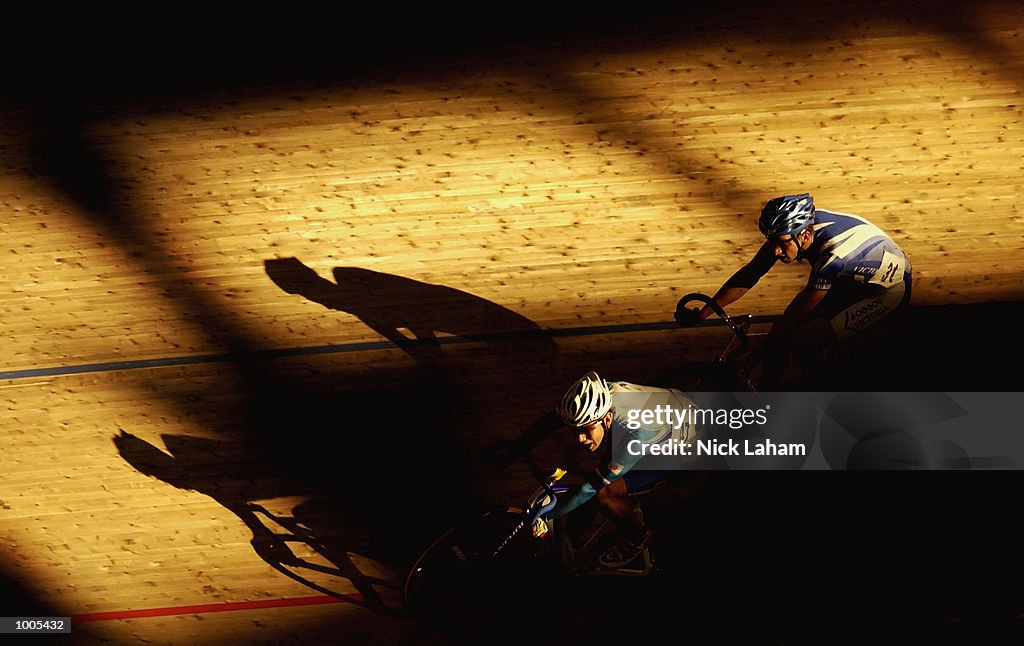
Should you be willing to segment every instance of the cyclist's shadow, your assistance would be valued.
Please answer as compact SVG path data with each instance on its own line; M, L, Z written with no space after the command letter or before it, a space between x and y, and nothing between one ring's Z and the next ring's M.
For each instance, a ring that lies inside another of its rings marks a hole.
M379 611L395 610L395 602L382 596L379 590L396 590L400 582L369 558L354 560L351 544L355 537L345 537L344 528L332 527L331 519L337 516L332 505L293 486L282 490L282 475L271 470L244 444L177 435L162 435L169 453L134 435L122 430L113 440L121 456L140 472L182 489L195 491L209 496L236 515L252 533L251 546L262 559L278 571L310 588ZM290 514L275 513L254 501L285 497L308 496L305 501L293 507ZM356 590L356 594L339 592L334 585L339 579L347 580Z
M514 352L521 356L551 364L558 355L557 345L536 323L514 311L475 295L446 286L430 284L399 276L356 267L336 267L333 271L334 282L323 278L296 258L266 259L264 268L272 281L286 292L300 295L329 309L350 313L410 355L421 365L435 365L443 356L441 333L481 342L500 352Z

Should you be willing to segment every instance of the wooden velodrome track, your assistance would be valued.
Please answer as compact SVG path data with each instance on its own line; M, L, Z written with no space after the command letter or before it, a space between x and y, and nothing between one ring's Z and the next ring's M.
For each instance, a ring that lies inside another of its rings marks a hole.
M509 501L531 488L525 468L489 468L484 457L497 442L514 439L586 369L641 383L664 368L713 354L726 339L720 326L681 331L669 324L676 299L687 291L712 292L756 249L759 205L776 194L809 190L823 207L865 215L890 231L910 254L915 268L914 310L922 326L903 374L903 390L1013 390L999 371L1020 347L1015 325L1024 293L1024 127L1024 9L1015 1L922 2L901 9L888 2L691 3L639 15L514 17L456 29L443 18L369 12L358 21L295 17L180 37L168 62L161 42L104 31L59 64L14 74L0 112L0 225L5 243L0 392L4 466L0 475L0 562L8 616L74 616L74 643L439 643L498 638L426 628L401 614L397 586L414 553L452 518L475 505ZM735 476L758 504L733 500L693 533L698 544L734 548L720 559L783 559L793 566L766 573L754 565L724 568L718 583L673 579L645 597L674 631L715 636L743 626L769 643L826 642L881 617L954 634L1019 626L1019 596L992 593L1019 582L1019 535L1012 520L1020 480L968 472L959 481L885 476L833 481L801 471L808 479ZM743 301L744 312L779 314L807 271L780 267ZM594 612L561 633L557 622L542 622L546 637L583 636L604 618ZM497 629L507 636L534 635L528 621ZM699 611L712 601L724 621L702 623ZM148 73L140 77L119 67L135 55ZM568 447L553 438L552 461Z

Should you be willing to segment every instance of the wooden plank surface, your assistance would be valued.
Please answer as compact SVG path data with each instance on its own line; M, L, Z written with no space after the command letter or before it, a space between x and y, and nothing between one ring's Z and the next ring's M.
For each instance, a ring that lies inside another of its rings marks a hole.
M105 616L76 626L77 642L207 643L444 642L398 613L398 585L411 554L455 512L433 513L438 487L465 489L466 504L502 503L530 486L521 465L499 472L483 466L487 449L516 435L546 411L573 377L592 368L639 382L683 361L709 358L726 338L721 329L677 330L668 325L677 298L690 291L713 292L759 245L755 219L762 203L777 194L810 190L821 207L865 215L894 234L915 263L914 306L1016 304L1024 295L1022 83L1024 79L1024 14L1019 3L992 1L962 4L810 3L691 5L649 20L588 21L555 37L524 34L432 53L413 44L389 61L374 64L373 32L366 33L366 60L332 68L330 45L314 46L312 63L293 50L258 55L231 75L203 77L202 56L181 59L194 70L136 87L109 69L71 84L88 92L65 96L41 75L11 89L0 105L0 233L8 245L2 267L0 425L5 438L0 483L0 565L9 588L49 614ZM742 302L755 315L779 314L805 277L804 268L779 268ZM339 603L131 618L130 611L326 596ZM435 347L405 341L435 336L445 342ZM555 440L549 458L572 448ZM280 561L290 550L302 564Z

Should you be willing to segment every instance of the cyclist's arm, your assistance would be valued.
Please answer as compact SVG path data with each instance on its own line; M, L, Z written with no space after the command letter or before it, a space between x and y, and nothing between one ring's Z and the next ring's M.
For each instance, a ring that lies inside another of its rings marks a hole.
M766 241L751 260L732 275L716 293L713 298L721 307L725 307L739 299L761 279L774 265L777 260L773 246L770 242ZM714 312L706 305L699 311L699 320L704 320Z
M624 476L637 462L641 456L630 454L627 449L628 444L633 438L628 436L623 438L612 451L610 456L603 466L595 470L587 480L581 483L562 496L552 511L544 516L548 519L553 519L571 512L585 503L601 489Z
M585 503L597 493L598 489L588 478L588 480L574 487L560 498L553 509L543 516L547 520L551 520L569 513L573 511Z
M828 289L817 289L809 284L796 295L787 307L782 317L774 323L762 347L765 349L777 347L781 344L787 342L803 323L807 321L811 314L827 295Z
M533 422L517 439L502 448L501 462L506 466L527 454L550 434L566 426L556 411L552 409Z

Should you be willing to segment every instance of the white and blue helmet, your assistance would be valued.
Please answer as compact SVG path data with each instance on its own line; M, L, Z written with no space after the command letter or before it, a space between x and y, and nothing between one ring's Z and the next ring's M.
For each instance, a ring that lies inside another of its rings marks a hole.
M811 195L807 193L796 195L786 195L769 200L764 206L759 217L758 225L762 234L767 238L788 234L795 236L804 230L813 223L815 209Z

